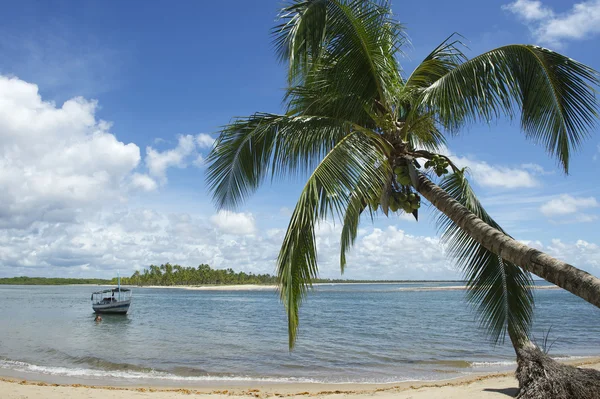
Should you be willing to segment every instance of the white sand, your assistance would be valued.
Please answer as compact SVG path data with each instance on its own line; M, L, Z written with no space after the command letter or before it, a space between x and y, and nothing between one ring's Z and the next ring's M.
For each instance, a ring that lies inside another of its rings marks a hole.
M472 376L450 381L377 385L343 384L336 385L306 384L257 385L252 387L228 389L224 388L186 388L178 389L141 387L137 388L108 387L73 385L62 385L24 381L0 377L0 399L17 399L40 398L53 399L74 398L101 399L135 399L139 398L156 399L172 399L190 397L203 397L207 399L260 398L273 398L286 397L299 398L314 397L332 399L424 399L428 398L443 399L503 399L514 397L518 383L511 373ZM600 369L599 359L595 359L593 363L586 363L585 367Z
M162 289L176 289L197 290L220 291L244 291L277 290L277 285L260 285L246 284L244 285L211 285L199 286L187 285L165 286L144 286L140 287L134 286L126 286L129 287L139 289L149 288ZM442 291L467 290L466 286L462 285L460 286L444 286L422 287L403 287L397 289L401 291ZM318 283L314 286L322 285L324 286L337 285L346 285L365 284L363 283ZM551 285L553 286L535 286L534 289L560 289L559 287ZM390 284L401 284L399 283L387 283Z

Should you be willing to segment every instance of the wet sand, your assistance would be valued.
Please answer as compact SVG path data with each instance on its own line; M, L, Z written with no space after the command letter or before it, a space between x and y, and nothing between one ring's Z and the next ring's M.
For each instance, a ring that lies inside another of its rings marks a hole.
M517 393L517 382L512 373L497 373L484 375L475 375L449 381L417 382L407 382L395 384L280 384L264 385L258 384L251 386L227 389L222 387L182 388L97 386L77 384L56 384L9 378L0 378L0 397L6 399L46 398L50 399L73 398L104 399L134 399L138 398L159 399L173 399L193 396L214 399L237 398L276 398L280 397L293 398L308 397L358 399L423 399L427 398L446 399L498 399L512 397ZM600 359L596 358L582 362L570 361L569 363L586 367L600 369Z

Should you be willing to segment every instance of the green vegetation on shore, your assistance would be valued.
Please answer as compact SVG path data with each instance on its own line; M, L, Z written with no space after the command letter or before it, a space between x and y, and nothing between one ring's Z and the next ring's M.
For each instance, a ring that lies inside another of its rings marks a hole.
M111 280L101 279L69 278L56 278L34 277L18 276L20 277L4 278L0 278L0 285L59 285L82 284L93 284L104 285L111 284Z
M277 277L269 274L257 274L241 272L236 272L232 269L212 269L208 264L202 264L197 267L185 267L168 263L159 266L151 265L142 271L137 271L130 277L121 277L121 284L125 285L148 286L209 285L277 285ZM117 278L110 279L74 278L21 277L0 278L0 285L67 285L82 284L117 285ZM315 279L313 283L410 283L431 282L431 280L358 280L336 279ZM460 280L447 280L446 282L465 282Z
M241 272L235 272L232 268L224 269L212 269L208 264L202 264L197 267L185 267L178 265L173 265L167 263L159 266L153 265L141 271L137 271L129 278L125 277L121 278L121 283L125 285L136 285L140 286L149 285L166 286L189 285L235 285L239 284L264 285L273 285L277 284L277 277L269 274L257 274ZM363 283L386 282L403 282L395 280L355 280L333 279L315 279L314 283ZM112 282L116 285L116 277Z

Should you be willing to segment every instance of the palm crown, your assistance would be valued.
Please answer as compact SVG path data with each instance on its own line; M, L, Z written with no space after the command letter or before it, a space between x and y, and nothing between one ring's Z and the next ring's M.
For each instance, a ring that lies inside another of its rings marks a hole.
M296 339L299 306L317 273L317 249L314 229L320 220L333 217L342 221L340 264L343 272L346 261L345 254L354 242L362 214L406 212L418 217L420 198L416 191L417 180L425 175L441 177L440 186L451 197L492 227L500 229L479 203L462 170L456 167L449 158L438 153L445 143L445 135L455 133L467 123L490 120L502 116L514 117L520 110L520 126L527 137L543 145L568 173L570 154L581 143L597 117L594 87L600 82L598 73L585 65L547 49L529 45L509 45L492 50L469 60L463 53L459 36L452 35L430 53L408 77L402 75L397 58L407 41L403 28L393 17L387 1L295 0L280 12L280 24L272 31L279 58L288 65L288 88L285 97L285 114L257 113L248 117L236 119L223 129L209 158L208 181L218 207L235 208L267 178L306 172L309 176L292 215L277 261L281 297L288 314L290 348ZM478 304L483 323L497 341L506 331L517 336L526 336L532 315L533 297L529 289L531 279L529 273L489 251L445 214L440 212L439 224L450 254L462 268L468 281L470 300Z

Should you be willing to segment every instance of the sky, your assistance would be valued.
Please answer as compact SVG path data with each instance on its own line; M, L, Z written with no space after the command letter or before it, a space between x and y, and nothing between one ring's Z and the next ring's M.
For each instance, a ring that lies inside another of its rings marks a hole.
M286 68L275 57L269 32L283 3L265 0L216 2L182 1L37 1L23 0L3 3L0 20L0 276L104 277L127 275L150 265L169 262L191 267L202 264L256 273L274 273L275 262L289 218L303 185L302 177L267 183L235 212L217 211L205 184L206 157L221 127L236 117L259 112L281 112ZM515 122L500 118L488 125L472 125L448 142L448 151L460 165L469 166L471 180L486 209L513 237L600 276L600 245L599 214L600 128L595 128L573 158L569 177L564 175L555 160L549 158L542 147L526 139ZM412 43L399 60L407 75L424 56L455 31L464 36L469 57L505 44L526 43L549 47L600 71L600 1L465 0L457 2L434 0L408 2L392 0L395 17L404 24ZM435 225L436 211L424 206L418 223L405 215L363 220L343 278L356 279L459 279L462 274L446 256ZM325 221L317 229L320 276L339 279L339 222Z

